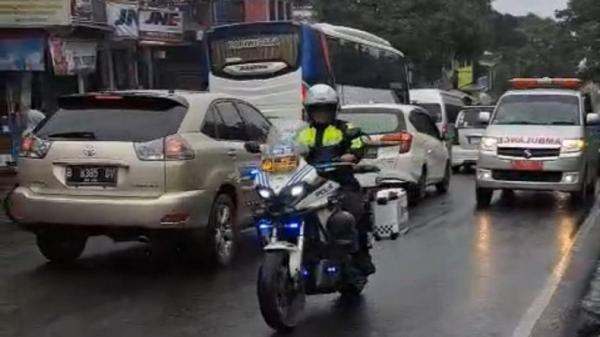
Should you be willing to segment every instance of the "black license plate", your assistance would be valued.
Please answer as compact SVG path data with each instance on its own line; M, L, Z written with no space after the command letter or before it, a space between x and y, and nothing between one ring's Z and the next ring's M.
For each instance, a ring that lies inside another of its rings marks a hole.
M376 159L378 156L378 148L376 147L367 147L365 153L365 158L370 159Z
M117 178L118 168L114 167L88 166L68 166L66 169L66 180L67 184L72 185L101 186L115 186L117 182Z

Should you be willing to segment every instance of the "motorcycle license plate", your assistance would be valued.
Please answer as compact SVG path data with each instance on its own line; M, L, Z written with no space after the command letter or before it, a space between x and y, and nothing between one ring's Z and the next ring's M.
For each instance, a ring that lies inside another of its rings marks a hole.
M261 167L263 171L274 173L286 173L290 172L294 170L298 167L299 161L298 157L294 155L290 156L283 156L271 158L263 160Z
M512 170L527 171L542 171L543 169L543 163L542 161L520 160L515 160L517 161L512 161L511 166Z

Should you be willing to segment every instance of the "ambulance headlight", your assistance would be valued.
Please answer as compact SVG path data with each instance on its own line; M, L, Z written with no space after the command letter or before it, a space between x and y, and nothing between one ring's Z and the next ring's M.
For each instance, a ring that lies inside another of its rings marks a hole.
M497 147L497 138L491 137L483 137L481 140L480 149L483 151L496 151Z
M566 153L574 153L583 151L585 147L585 141L582 139L566 139L562 141L562 143L561 152Z

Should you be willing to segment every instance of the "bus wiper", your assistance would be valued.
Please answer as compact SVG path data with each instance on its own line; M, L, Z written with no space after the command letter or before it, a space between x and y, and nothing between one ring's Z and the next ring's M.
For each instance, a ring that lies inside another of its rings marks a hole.
M46 137L51 138L57 138L76 139L87 139L94 140L96 139L96 135L92 132L83 131L81 132L71 132L57 133L51 134Z
M555 121L550 123L552 125L575 125L575 123L566 121Z
M506 122L502 122L496 123L499 125L533 125L536 123L525 121L508 121Z

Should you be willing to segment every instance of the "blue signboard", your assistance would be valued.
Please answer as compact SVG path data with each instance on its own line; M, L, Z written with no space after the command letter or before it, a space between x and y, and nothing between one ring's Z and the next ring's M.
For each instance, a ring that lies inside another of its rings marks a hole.
M0 71L45 71L44 58L44 49L45 43L43 38L4 38L0 40Z

